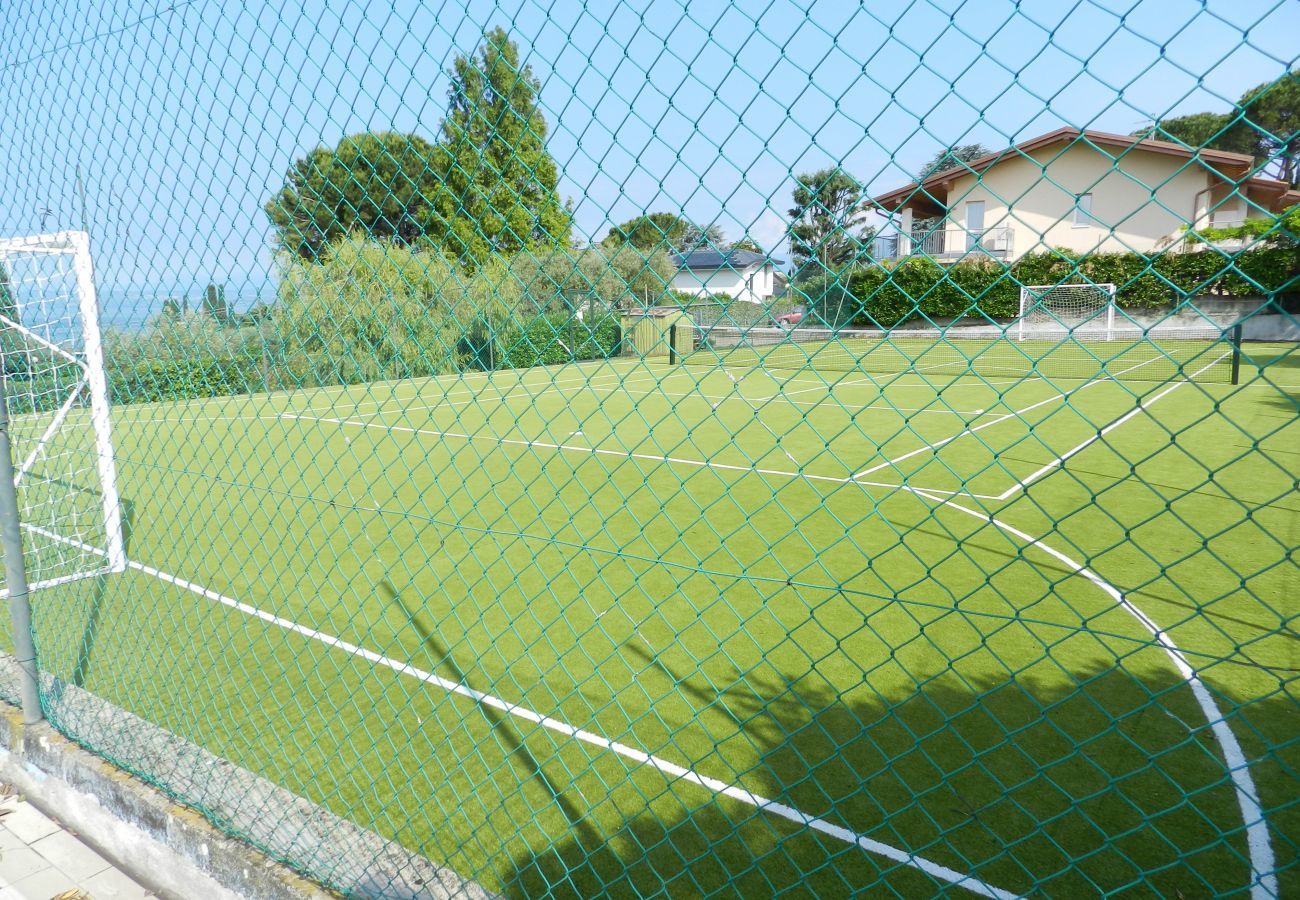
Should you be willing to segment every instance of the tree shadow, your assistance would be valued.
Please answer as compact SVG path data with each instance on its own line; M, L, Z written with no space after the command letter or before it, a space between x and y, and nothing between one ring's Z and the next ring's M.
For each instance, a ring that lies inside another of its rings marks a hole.
M564 816L572 830L574 845L586 852L596 852L601 845L601 838L564 786L550 777L539 760L530 752L512 717L501 710L479 702L476 707L507 749L510 757L520 769L525 777L542 786L547 795ZM383 579L378 586L387 603L400 609L408 624L419 636L434 663L430 669L433 673L470 688L474 686L452 656L450 649L439 640L421 613L406 602L389 581Z
M659 656L630 641L624 647L645 677L667 676L699 721L711 720L716 749L744 740L758 762L729 775L721 753L706 753L692 766L855 834L913 853L1006 891L1079 897L1134 888L1167 896L1201 896L1243 889L1251 880L1242 814L1217 741L1186 683L1161 667L1094 664L1085 670L1055 668L1047 651L1042 672L959 674L955 667L895 697L856 689L851 697L808 679L796 684L749 670L719 688L700 668L677 673ZM705 788L629 765L629 779L648 800L639 811L594 803L587 820L600 822L602 840L585 831L516 857L503 885L510 896L772 895L788 891L819 896L870 894L928 895L953 890L952 885L907 865ZM1279 867L1294 875L1298 815L1288 783L1299 755L1292 727L1278 724L1294 714L1294 703L1280 693L1242 709L1223 704L1233 729L1248 736L1272 728L1259 745L1271 749L1251 764L1273 831ZM681 763L681 743L675 736L663 754ZM730 736L717 724L724 719L735 724Z

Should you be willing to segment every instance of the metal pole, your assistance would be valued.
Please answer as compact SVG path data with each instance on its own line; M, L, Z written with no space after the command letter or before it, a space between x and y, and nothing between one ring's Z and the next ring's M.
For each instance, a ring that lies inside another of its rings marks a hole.
M674 365L678 362L677 353L677 324L674 322L669 329L669 365Z
M1232 354L1231 357L1231 376L1230 380L1232 385L1239 385L1241 354L1241 349L1243 330L1243 325L1239 323L1232 328L1231 333Z
M0 543L3 547L15 662L19 670L19 690L24 723L30 724L42 721L37 675L36 655L32 632L28 585L25 570L10 441L5 376L0 372Z

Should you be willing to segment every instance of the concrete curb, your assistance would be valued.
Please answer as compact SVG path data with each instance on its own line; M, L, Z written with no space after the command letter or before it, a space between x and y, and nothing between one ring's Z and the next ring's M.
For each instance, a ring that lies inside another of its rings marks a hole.
M50 723L25 728L15 707L0 700L0 777L8 775L36 806L79 832L86 842L139 881L157 887L164 896L191 897L318 898L337 896L276 860L292 860L350 897L406 900L487 900L495 896L478 884L385 837L76 686L43 673L42 702ZM138 854L131 838L119 849L112 829L126 825L167 852L158 858ZM12 697L13 666L11 657L0 652L0 698ZM153 874L183 864L180 890ZM216 894L190 884L193 872L209 877ZM103 819L79 819L86 809L101 811ZM147 772L151 782L132 775Z
M244 842L226 837L197 813L170 800L160 792L69 741L45 723L25 727L18 710L0 702L0 777L17 787L34 806L76 831L79 837L122 870L163 897L226 900L253 897L275 900L320 900L336 896L272 860Z

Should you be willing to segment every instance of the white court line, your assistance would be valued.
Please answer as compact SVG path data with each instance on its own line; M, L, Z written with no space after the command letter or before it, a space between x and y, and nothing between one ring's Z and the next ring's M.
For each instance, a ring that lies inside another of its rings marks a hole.
M363 402L376 404L376 409L363 411L353 409L352 415L368 415L484 404L508 402L524 398L536 399L547 395L550 387L561 384L592 388L611 393L633 382L638 391L627 391L638 399L652 399L659 396L685 399L700 398L711 401L742 401L751 407L755 404L778 400L801 406L801 401L789 400L789 394L778 394L748 399L741 393L711 394L700 391L669 391L655 388L664 385L665 379L652 378L657 373L643 373L622 378L613 383L596 383L592 380L581 379L538 383L539 391L533 392L521 390L494 396L471 395L468 399L413 405L401 405L388 410L383 404L390 402L377 399ZM953 415L982 415L986 410L952 410L923 407L900 407L887 404L876 404L852 408ZM336 411L336 406L321 408L307 406L301 412ZM557 392L568 399L577 396L579 390L568 393L563 391ZM804 389L790 393L804 393L816 390L825 390L823 386ZM655 381L653 386L644 383L648 379Z
M941 447L961 437L976 433L1012 418L1016 418L1039 407L1058 400L1072 397L1093 386L1112 382L1120 375L1149 364L1153 360L1148 360L1105 377L1089 381L1079 387L1067 392L1063 392L1020 409L1011 412L974 427L968 427L957 433L934 443L926 444L914 450L871 467L855 474L854 478L873 473L896 464L923 453L936 451Z
M917 491L920 496L988 523L1043 551L1092 583L1141 624L1156 640L1188 684L1222 751L1228 774L1233 783L1245 827L1252 876L1251 895L1258 900L1278 897L1278 884L1270 835L1246 755L1213 696L1187 658L1169 635L1111 584L1083 565L1028 534L990 515L961 505L951 500Z
M1072 457L1144 411L1164 397L1181 387L1192 382L1196 376L1223 360L1229 354L1225 354L1190 375L1168 387L1154 396L1141 399L1138 406L1123 416L1107 425L1096 433L1023 479L1016 482L1004 492L996 497L997 500L1004 500L1066 462Z
M376 652L316 629L310 628L143 563L127 560L127 567L272 625L427 684L595 747L609 751L675 779L694 784L762 811L925 873L936 879L997 900L1012 900L1018 895L991 886L970 875L965 875L927 859L873 839L725 781L705 775L642 750L571 725L563 721ZM106 551L29 526L23 526L106 557Z
M951 415L971 415L978 416L987 413L987 409L959 409L924 407L906 407L886 403L856 406L828 393L828 396L814 400L795 400L779 395L763 398L763 403L778 401L786 402L796 407L814 409L826 407L850 413L865 409L887 410L904 413L908 412ZM735 395L716 397L709 395L698 395L717 400L735 399ZM668 394L668 396L692 396L681 394Z
M279 418L380 430L388 433L397 432L473 442L485 442L500 446L515 446L622 458L684 466L840 484L854 484L873 487L884 487L911 491L919 490L904 484L864 481L858 476L831 476L722 463L706 460L640 453L633 451L565 444L518 438L508 438L386 424L361 420L307 416L290 413L280 413ZM961 495L991 500L996 498L991 495L974 494L969 492L924 488L928 492L949 495Z
M535 392L520 390L504 393L496 396L470 395L466 399L400 406L393 409L386 409L381 401L372 401L378 404L375 409L362 412L353 410L353 414L377 415L395 411L401 412L472 405L481 406L490 403L501 403L525 399L535 400L552 395L551 387L562 384L576 386L572 392L556 391L561 397L572 399L578 395L585 386L608 391L610 396L628 382L636 382L640 388L640 380L650 377L655 373L642 373L621 378L613 383L596 383L588 379L578 379L567 381L540 382L536 385L542 389ZM335 411L336 407L322 410L307 407L304 411ZM408 399L424 399L417 396ZM648 398L654 394L642 395Z
M544 396L553 386L562 385L590 386L602 388L615 388L626 381L638 381L655 376L656 372L643 372L627 374L619 372L608 372L590 376L527 382L522 381L506 386L506 391L492 392L490 383L477 390L465 388L451 388L444 393L436 396L436 402L417 406L407 406L402 409L417 409L461 405L468 403L499 402L526 397ZM360 412L360 407L373 404L377 408L369 412L378 412L384 405L402 400L418 400L427 399L419 393L406 397L369 397L357 400L355 412ZM302 411L336 411L338 403L322 407L309 405ZM607 379L614 378L613 383L599 382L595 379ZM540 388L536 392L527 390L530 386ZM468 398L454 401L450 398Z
M855 479L892 466L920 454L937 451L941 447L957 439L993 426L1012 418L1016 418L1039 407L1066 397L1068 394L1060 393L1026 407L1004 414L977 426L966 428L956 434L932 443L925 444L896 458L892 458L854 474Z

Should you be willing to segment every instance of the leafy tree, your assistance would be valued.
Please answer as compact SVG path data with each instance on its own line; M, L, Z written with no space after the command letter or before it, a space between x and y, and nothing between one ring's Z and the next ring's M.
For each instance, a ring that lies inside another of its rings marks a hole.
M1202 112L1159 120L1136 135L1168 140L1172 138L1193 147L1202 147L1252 155L1260 166L1293 186L1300 184L1300 69L1246 91L1230 113Z
M1278 177L1293 186L1300 184L1300 68L1286 74L1274 81L1257 86L1244 94L1238 104L1243 114L1243 125L1250 130L1254 155L1272 168Z
M743 250L765 255L765 251L752 239L747 235L730 245L730 250Z
M1161 120L1150 128L1137 133L1136 136L1149 137L1161 140L1175 140L1195 148L1203 147L1241 153L1254 153L1250 136L1230 114L1198 113Z
M677 245L677 250L682 253L688 253L701 249L725 249L727 243L725 235L720 226L713 224L705 226L700 226L693 223L688 223L685 231Z
M790 222L789 230L791 253L802 278L826 272L838 271L858 259L869 247L874 230L865 224L867 212L862 185L848 173L837 166L798 176L793 195L794 206L789 210Z
M614 247L626 244L644 251L666 250L684 253L710 248L725 249L727 245L726 237L720 226L714 225L701 226L679 215L671 213L648 213L611 228L601 243L604 247Z
M579 249L564 248L545 255L529 253L518 254L510 263L513 279L522 289L526 299L537 312L571 311L586 304L595 304L607 308L657 304L668 289L677 267L665 250L644 250L628 244Z
M231 320L231 311L225 299L224 285L208 284L205 291L201 310L219 324L229 324Z
M441 187L432 143L416 135L390 132L364 133L344 137L335 148L318 148L293 164L280 191L264 207L275 229L277 245L296 257L314 261L331 242L353 233L410 244L427 233L436 231L438 220L433 203Z
M981 144L977 143L962 145L955 145L939 152L926 163L917 174L917 180L921 181L933 174L963 165L990 154L989 150Z
M637 249L649 251L664 248L676 249L686 234L689 222L677 214L662 212L656 212L642 215L616 226L611 227L608 234L600 243L606 247L615 247L627 244Z
M412 377L456 371L461 337L478 322L497 328L512 320L522 301L520 284L509 273L506 260L493 256L470 274L428 245L406 246L346 238L333 244L314 262L291 262L280 283L274 321L287 375L300 383L356 383L384 378ZM210 328L217 327L208 316L196 316Z
M490 254L512 254L524 249L568 245L573 213L557 194L558 166L546 148L547 124L537 101L540 84L529 66L521 64L518 47L500 27L486 32L477 54L457 57L452 65L447 114L442 126L437 171L443 173L445 190L438 194L437 209L449 229L435 238L451 256L466 262L480 263Z

